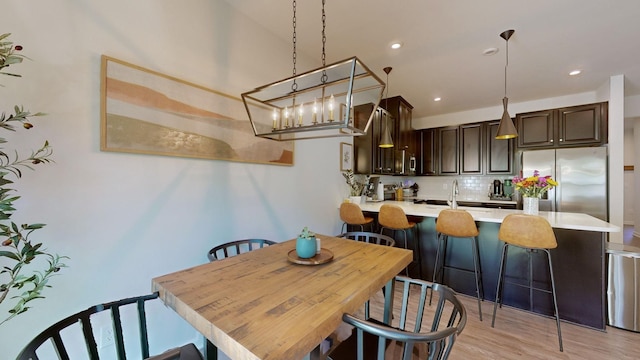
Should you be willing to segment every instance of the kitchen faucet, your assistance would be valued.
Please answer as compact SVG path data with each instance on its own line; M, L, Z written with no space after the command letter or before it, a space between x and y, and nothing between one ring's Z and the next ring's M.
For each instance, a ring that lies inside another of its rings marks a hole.
M451 193L450 198L447 202L451 209L457 209L457 205L456 198L459 192L457 179L454 179L452 185L452 189Z

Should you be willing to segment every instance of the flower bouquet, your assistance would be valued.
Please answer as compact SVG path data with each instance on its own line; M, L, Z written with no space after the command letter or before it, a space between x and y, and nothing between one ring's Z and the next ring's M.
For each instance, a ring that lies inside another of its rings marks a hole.
M558 185L558 182L553 179L550 175L544 176L540 176L539 171L535 169L533 176L528 177L524 178L520 177L514 177L513 182L515 185L515 189L518 190L523 197L541 198L548 190Z

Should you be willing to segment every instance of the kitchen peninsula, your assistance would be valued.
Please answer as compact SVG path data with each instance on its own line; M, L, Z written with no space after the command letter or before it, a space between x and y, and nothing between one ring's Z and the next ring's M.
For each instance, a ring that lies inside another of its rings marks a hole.
M565 321L604 331L606 326L605 303L606 292L605 249L608 233L621 231L619 227L586 214L542 211L538 213L552 225L559 246L551 251L554 268L560 318ZM497 237L499 226L508 214L523 212L518 210L458 206L471 214L476 222L479 230L480 258L485 299L492 302L495 298L502 242ZM422 273L425 280L432 280L437 241L435 221L440 211L449 207L398 201L360 203L363 211L376 217L383 203L391 203L401 206L406 214L418 222ZM458 269L471 269L473 265L468 242L449 241L446 251L446 261L452 268L446 270L443 282L458 292L475 297L475 283L473 274ZM546 315L553 315L550 294L539 292L535 294L533 304L529 303L528 289L511 286L504 289L504 305L511 306ZM527 281L526 252L510 250L507 274L515 274L510 281ZM547 268L543 259L534 255L534 281L538 287L549 282ZM416 277L419 272L414 265L410 275ZM488 311L488 306L483 306L484 312ZM515 257L522 260L513 261Z

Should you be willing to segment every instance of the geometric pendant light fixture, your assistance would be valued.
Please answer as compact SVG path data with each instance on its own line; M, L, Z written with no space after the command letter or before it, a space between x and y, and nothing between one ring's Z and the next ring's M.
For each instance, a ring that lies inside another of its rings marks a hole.
M380 141L378 146L381 148L392 148L394 145L390 133L388 126L387 118L385 115L384 120L383 128ZM389 74L393 67L386 67L382 70L386 73L387 84L386 85L386 94L385 98L386 104L385 108L388 109L388 103L389 81Z
M293 76L288 78L265 85L244 93L241 96L255 135L279 141L297 140L332 137L349 137L364 135L369 128L384 91L384 82L372 72L355 56L329 65L325 64L325 0L322 1L322 67L300 74L296 74L296 0L293 1Z
M507 89L507 79L508 57L508 41L515 31L516 30L506 30L499 35L506 41L506 54L505 73L504 82L505 94L503 100L503 113L498 129L495 139L509 139L514 138L518 136L517 131L507 109L508 104Z

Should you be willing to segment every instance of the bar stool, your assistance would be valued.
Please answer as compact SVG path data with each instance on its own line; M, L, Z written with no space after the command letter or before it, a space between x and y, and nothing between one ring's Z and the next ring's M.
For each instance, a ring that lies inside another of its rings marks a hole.
M371 217L365 217L361 209L358 204L352 203L342 203L340 207L340 219L344 222L341 229L341 233L345 233L344 229L346 225L360 226L361 231L364 231L364 225L369 225L373 233L374 224L374 219Z
M476 290L480 321L482 321L482 316L481 301L484 297L484 293L482 283L482 274L480 266L479 246L477 237L479 233L475 222L470 213L464 210L454 209L445 209L440 212L436 221L436 230L438 234L438 243L435 262L433 278L433 282L437 282L438 275L440 275L439 283L442 283L444 275L444 268L454 268L445 264L447 243L450 236L457 238L466 238L471 239L472 249L472 255L474 266L473 272L475 276ZM457 270L472 271L468 269L462 269L456 268ZM442 257L442 261L440 263L440 257Z
M533 306L533 291L536 290L552 294L560 350L562 353L563 349L559 315L558 311L554 277L550 249L557 248L557 242L553 230L548 222L543 218L538 216L522 214L510 214L504 218L499 230L498 238L504 242L502 253L492 321L492 327L494 327L497 306L499 301L501 307L503 299L500 297L505 283L504 278L508 250L509 246L513 246L525 249L528 255L528 263L529 273L527 285L516 283L511 283L518 286L529 288L529 296L530 306ZM551 290L533 287L533 270L531 254L542 250L547 256L551 283Z
M415 222L409 221L404 211L400 206L391 204L383 204L380 208L378 218L378 222L380 226L380 234L383 234L385 229L393 230L393 238L396 231L402 231L404 234L404 248L408 250L408 242L407 231L413 230L414 234L414 254L416 254L418 265L419 275L422 279L421 253L418 238L417 225ZM404 269L408 277L409 276L408 267Z

